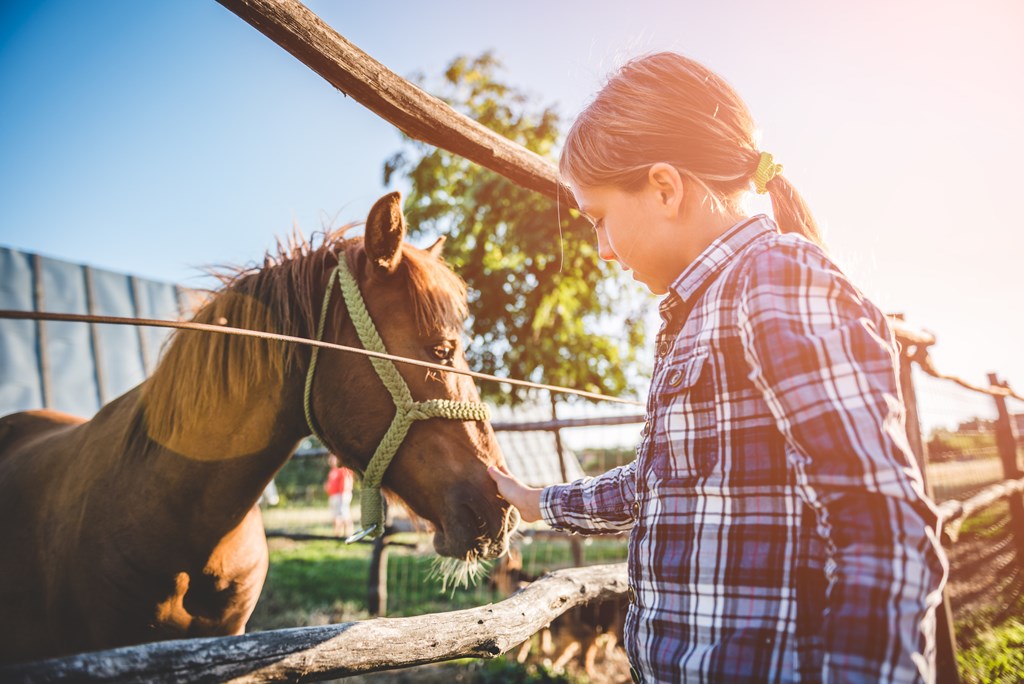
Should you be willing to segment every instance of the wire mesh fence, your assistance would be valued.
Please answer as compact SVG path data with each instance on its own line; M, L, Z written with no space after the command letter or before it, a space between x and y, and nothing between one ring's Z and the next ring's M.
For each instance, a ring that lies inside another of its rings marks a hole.
M387 615L410 615L479 606L505 598L525 584L556 569L625 560L626 554L625 535L608 535L586 539L555 532L542 522L522 526L512 541L509 554L496 562L483 563L469 581L452 580L438 570L429 526L400 506L391 506L386 567ZM530 484L541 486L601 473L632 460L643 420L636 407L600 405L588 402L552 402L547 394L514 408L500 406L493 409L496 434L510 468ZM278 506L263 505L264 523L273 544L275 539L330 541L335 539L323 484L329 468L325 449L308 447L298 452L275 478ZM369 544L362 545L368 577L372 553ZM360 492L357 484L352 506L353 515L358 518Z
M1020 473L1024 426L1024 403L1011 397L1003 400L918 372L914 379L927 462L924 473L936 502L967 499L984 489ZM984 508L964 521L955 540L943 539L951 570L945 592L952 614L957 648L961 651L960 666L970 670L971 654L979 649L979 637L1002 625L1024 620L1024 539L1020 538L1019 521L1015 524L1012 501L1001 500ZM999 401L1005 402L1004 422L1000 424ZM1007 439L1007 431L1014 433L1015 441ZM1000 448L1000 430L1005 444ZM966 678L974 681L969 671Z
M552 571L565 568L622 561L626 558L625 537L581 539L535 527L524 530L512 544L508 554L497 561L486 564L476 578L463 584L441 578L427 535L420 535L417 544L391 549L387 562L388 586L388 615L411 615L479 606L502 600L529 583ZM407 535L397 535L396 540L409 540Z
M939 503L948 499L966 499L984 487L1003 480L1003 470L996 441L996 406L992 397L967 390L946 380L937 379L916 371L914 378L918 399L923 438L927 448L927 466L924 473L932 489L934 499Z

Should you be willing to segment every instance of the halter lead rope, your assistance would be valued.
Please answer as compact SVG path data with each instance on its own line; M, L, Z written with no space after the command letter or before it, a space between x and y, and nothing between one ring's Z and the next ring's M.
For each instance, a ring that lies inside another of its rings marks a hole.
M377 374L391 395L396 407L395 417L363 472L361 504L361 528L345 540L350 543L366 537L375 538L383 532L383 499L380 489L382 478L414 421L438 418L465 421L486 421L491 417L486 403L435 399L418 402L413 401L411 392L392 361L375 357L369 358ZM318 325L316 341L322 340L329 304L335 281L337 281L358 336L365 349L380 353L388 353L369 313L355 278L341 255L336 268L332 270L324 297ZM323 444L327 444L315 428L311 406L311 391L319 347L313 347L304 393L304 412L309 429Z

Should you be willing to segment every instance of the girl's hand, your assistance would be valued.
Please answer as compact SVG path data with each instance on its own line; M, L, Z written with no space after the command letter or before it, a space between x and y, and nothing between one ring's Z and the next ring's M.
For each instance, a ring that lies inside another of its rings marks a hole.
M495 482L499 491L499 495L513 505L519 511L521 518L524 522L533 522L541 520L540 500L542 489L527 486L510 473L506 466L489 466L488 473Z

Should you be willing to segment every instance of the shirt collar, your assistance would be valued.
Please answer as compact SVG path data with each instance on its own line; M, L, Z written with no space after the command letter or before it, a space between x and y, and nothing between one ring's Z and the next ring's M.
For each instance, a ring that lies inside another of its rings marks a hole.
M662 303L662 312L663 318L675 304L681 303L689 307L694 303L690 300L703 289L704 285L719 273L741 252L752 242L768 232L779 232L772 220L765 215L760 214L743 220L730 228L709 244L693 262L686 267L670 286L670 293Z

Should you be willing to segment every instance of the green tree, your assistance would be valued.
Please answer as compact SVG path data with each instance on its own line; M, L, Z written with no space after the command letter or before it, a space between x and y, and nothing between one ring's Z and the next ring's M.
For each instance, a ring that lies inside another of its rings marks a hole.
M528 379L617 395L627 394L645 372L636 360L645 338L643 311L650 303L637 287L624 281L618 268L599 259L591 225L575 212L451 153L405 137L404 147L384 164L385 184L396 174L405 174L413 185L405 207L411 233L446 235L445 258L468 284L472 334L470 359L475 370L505 377ZM448 66L441 95L451 106L498 133L543 156L552 158L559 140L559 118L553 107L538 108L527 94L499 81L500 62L489 52L475 58L458 57ZM482 391L492 398L501 398L501 388L485 382Z

